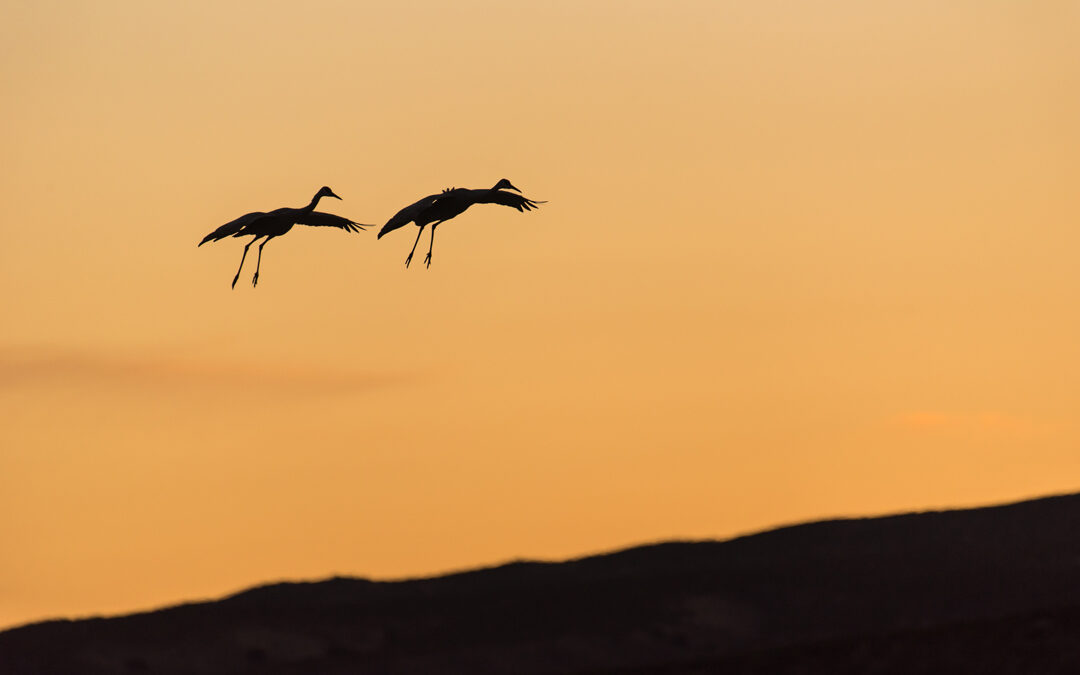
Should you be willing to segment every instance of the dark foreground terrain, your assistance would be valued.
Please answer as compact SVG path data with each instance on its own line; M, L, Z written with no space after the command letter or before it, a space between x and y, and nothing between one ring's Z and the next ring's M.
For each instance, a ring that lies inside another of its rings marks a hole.
M385 583L339 578L316 583L282 584L256 588L225 599L118 618L45 622L0 633L0 673L6 675L132 673L267 673L271 674L404 673L568 673L661 675L720 673L1080 673L1080 494L990 508L804 524L722 542L667 543L557 564L524 562L432 579Z

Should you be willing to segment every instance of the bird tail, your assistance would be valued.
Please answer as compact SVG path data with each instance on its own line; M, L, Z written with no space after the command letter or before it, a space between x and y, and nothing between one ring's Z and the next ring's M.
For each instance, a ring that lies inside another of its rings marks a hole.
M204 237L197 246L201 246L206 243L220 240L232 236L237 236L242 228L233 221L218 228Z
M238 232L221 227L207 235L199 242L198 246L201 246L206 243L220 240L232 236L239 236Z
M410 222L410 220L395 217L386 223L380 230L377 235L377 239L379 239L386 234L402 227Z
M216 241L225 237L221 236L217 236L217 230L207 235L199 242L198 246L202 247L201 246L207 242Z
M220 240L232 236L242 236L245 226L257 221L265 215L263 212L253 212L236 219L219 227L209 234L204 237L198 246L200 246L208 242Z

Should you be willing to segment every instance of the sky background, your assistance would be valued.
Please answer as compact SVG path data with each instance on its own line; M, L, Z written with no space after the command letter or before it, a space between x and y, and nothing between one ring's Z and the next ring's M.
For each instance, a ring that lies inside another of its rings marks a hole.
M564 1L542 2L189 2L0 0L0 627L49 617L121 612L222 595L257 583L343 574L392 579L526 558L559 559L664 539L721 537L821 517L983 504L1080 489L1080 267L1080 41L1080 5L1062 0ZM195 246L207 232L244 213L306 204L322 184L343 196L319 207L376 226L416 199L450 186L486 188L504 176L544 206L533 213L480 205L441 227L431 269L403 267L415 227L384 237L300 226L266 246L259 288L250 287L251 266L230 291L243 240Z

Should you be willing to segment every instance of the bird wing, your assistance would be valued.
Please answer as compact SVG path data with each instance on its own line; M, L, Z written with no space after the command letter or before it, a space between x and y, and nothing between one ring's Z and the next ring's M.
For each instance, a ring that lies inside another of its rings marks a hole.
M429 208L442 194L433 194L425 197L410 205L403 208L396 214L382 227L377 236L378 239L390 232L399 228L415 220L424 210Z
M358 232L369 226L355 222L343 217L333 214L315 211L299 213L294 219L296 223L312 226L336 227L351 232Z
M528 199L521 195L512 192L501 190L470 190L469 198L475 203L494 203L512 207L520 211L532 210L538 208L538 204L547 202Z
M202 239L198 246L200 246L210 241L217 241L226 237L243 235L243 229L269 214L262 212L253 212L244 215L219 227Z

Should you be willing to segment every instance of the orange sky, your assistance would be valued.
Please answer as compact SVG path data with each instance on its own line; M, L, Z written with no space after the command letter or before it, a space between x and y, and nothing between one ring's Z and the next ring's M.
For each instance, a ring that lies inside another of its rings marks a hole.
M0 627L52 616L126 611L221 594L263 581L345 574L395 578L526 557L559 558L674 537L717 537L824 516L974 504L1080 489L1078 209L1080 130L1080 12L1071 1L667 2L158 3L99 1L1 2L0 246ZM503 176L546 205L532 214L480 205L440 228L432 269L402 267L416 229L384 237L300 227L266 246L259 289L251 289L249 267L230 291L242 241L194 246L211 229L248 211L303 205L325 183L345 199L320 208L379 225L403 205L448 186L487 187Z

